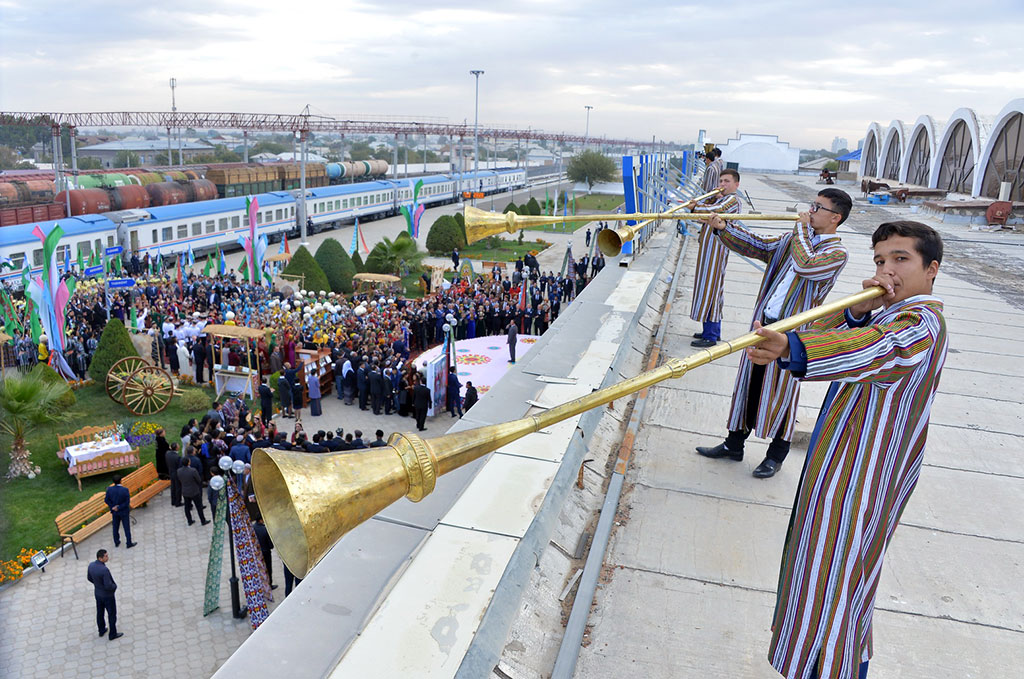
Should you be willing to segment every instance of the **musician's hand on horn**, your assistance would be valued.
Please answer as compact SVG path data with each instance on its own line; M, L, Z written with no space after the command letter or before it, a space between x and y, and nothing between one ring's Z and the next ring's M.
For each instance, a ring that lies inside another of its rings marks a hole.
M780 333L762 326L760 322L754 321L754 332L765 338L760 344L746 348L747 358L753 363L760 365L765 365L779 358L787 359L789 355L789 340L786 334Z
M726 222L717 214L713 214L711 218L708 221L708 225L716 230L723 230L726 226Z
M887 291L883 295L850 307L849 312L852 317L856 319L860 319L875 310L885 305L892 303L895 299L894 289L891 275L879 274L870 279L866 279L862 281L862 287L866 289L877 286L881 287Z

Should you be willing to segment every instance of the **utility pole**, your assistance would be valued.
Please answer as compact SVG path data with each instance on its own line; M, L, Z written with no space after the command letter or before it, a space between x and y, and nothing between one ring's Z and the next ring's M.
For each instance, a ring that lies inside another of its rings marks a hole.
M171 77L169 82L172 94L172 114L176 114L176 99L175 95L176 83L176 78ZM171 137L171 129L168 125L167 132L168 130L168 165L173 165L173 153Z
M584 107L586 110L586 121L585 136L584 141L583 150L586 150L588 144L589 136L589 120L590 112L594 107L591 105L585 105Z
M471 70L470 73L475 76L475 112L474 135L474 175L474 179L478 182L477 186L474 186L470 189L475 193L479 184L478 171L479 169L479 145L478 141L479 109L478 105L479 97L479 76L485 73L483 70ZM475 205L475 197L472 204Z

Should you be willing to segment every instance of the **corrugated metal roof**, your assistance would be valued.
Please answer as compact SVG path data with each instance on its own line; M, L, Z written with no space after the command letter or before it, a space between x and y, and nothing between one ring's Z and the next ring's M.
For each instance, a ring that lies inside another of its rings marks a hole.
M860 160L861 158L862 149L858 149L835 159L838 161L847 161Z
M78 152L89 151L119 151L123 150L132 151L167 151L168 145L166 140L136 140L132 141L120 141L108 142L79 148ZM213 147L207 144L188 142L182 142L182 150L191 150L212 151ZM177 151L178 145L172 141L172 149Z

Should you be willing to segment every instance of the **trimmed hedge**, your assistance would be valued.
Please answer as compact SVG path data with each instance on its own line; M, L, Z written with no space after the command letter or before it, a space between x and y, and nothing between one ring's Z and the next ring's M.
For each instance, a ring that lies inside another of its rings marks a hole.
M314 258L323 271L330 286L329 290L341 294L351 293L354 289L352 279L357 272L355 264L338 241L332 238L326 238L318 249Z
M120 320L112 317L104 328L97 347L89 366L88 373L98 384L103 384L111 367L119 360L127 357L139 355L126 328Z
M457 221L450 215L442 215L433 223L427 236L426 245L428 252L435 255L449 255L453 249L464 247L466 243L462 229Z
M331 290L328 280L322 268L304 246L299 246L288 265L282 273L288 275L303 276L301 285L297 280L292 285L298 285L303 289L314 292ZM331 241L328 239L325 243Z
M351 259L355 267L357 273L366 273L366 266L362 257L357 249Z

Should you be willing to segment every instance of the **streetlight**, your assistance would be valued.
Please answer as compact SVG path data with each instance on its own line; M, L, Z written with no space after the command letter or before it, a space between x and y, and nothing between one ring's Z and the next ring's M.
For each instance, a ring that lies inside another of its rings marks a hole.
M479 87L479 76L485 73L483 70L471 70L470 73L475 76L475 112L474 135L474 174L478 182L480 181L478 173L479 169L478 125L479 119L478 113ZM475 205L475 196L473 200L473 205Z
M588 143L589 135L589 120L590 112L594 107L591 105L585 105L584 107L586 110L586 127L584 145L584 149L585 151Z

